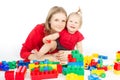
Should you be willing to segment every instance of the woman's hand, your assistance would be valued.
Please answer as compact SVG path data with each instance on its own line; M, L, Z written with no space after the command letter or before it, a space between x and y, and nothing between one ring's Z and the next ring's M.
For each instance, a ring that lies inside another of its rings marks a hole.
M54 62L60 62L56 57L51 54L41 55L43 56L38 55L40 54L35 48L32 52L32 55L31 53L28 59L31 60L38 60L45 61L43 60L47 59Z
M37 56L35 55L37 54L30 54L28 58L30 60L38 60Z
M60 50L58 53L52 54L59 60L60 60L61 63L69 61L68 60L68 54L71 54L71 51Z

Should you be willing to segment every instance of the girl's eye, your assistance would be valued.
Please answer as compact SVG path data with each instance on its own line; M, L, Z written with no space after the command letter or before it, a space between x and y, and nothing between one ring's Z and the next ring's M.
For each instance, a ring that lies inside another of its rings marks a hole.
M72 22L72 20L68 21L71 22Z
M78 24L78 22L75 22L75 24Z

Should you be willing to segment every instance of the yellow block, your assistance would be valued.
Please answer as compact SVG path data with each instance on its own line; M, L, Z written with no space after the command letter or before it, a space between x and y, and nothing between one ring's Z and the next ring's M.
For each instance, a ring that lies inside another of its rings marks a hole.
M94 53L91 55L95 58L98 58L99 54L98 53Z
M116 53L116 58L119 59L120 59L120 53Z
M57 70L57 65L55 64L49 64L47 65L53 68L53 69Z
M84 76L82 76L72 73L66 75L66 80L84 80Z
M119 75L120 75L120 71L114 70L114 74Z
M107 66L108 70L112 70L113 68L113 66L111 65L109 65Z
M36 64L33 63L29 64L29 68L28 66L29 70L30 70L34 68L36 66L34 65Z

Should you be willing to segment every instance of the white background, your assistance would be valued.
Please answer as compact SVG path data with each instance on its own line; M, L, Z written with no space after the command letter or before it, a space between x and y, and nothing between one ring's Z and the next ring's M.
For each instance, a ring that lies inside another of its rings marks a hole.
M83 24L81 29L80 30L83 34L85 38L83 42L83 44L84 54L87 55L94 53L102 54L107 56L110 58L114 59L115 58L115 54L119 49L120 51L120 35L119 37L120 31L119 29L120 25L120 9L119 0L0 0L0 61L3 60L9 60L16 59L20 59L19 53L21 48L22 44L25 40L30 31L34 28L36 24L43 23L45 20L48 12L51 7L55 6L55 5L64 7L68 14L73 11L75 11L80 7L82 11L83 19ZM12 58L12 59L10 58L11 56Z
M109 59L115 59L115 54L119 49L120 51L120 28L119 30L120 24L120 5L119 0L0 0L0 61L7 60L11 61L12 60L16 60L21 59L19 55L19 54L22 44L25 40L30 31L34 28L36 24L42 23L44 22L48 12L51 7L56 5L64 7L68 14L73 11L75 11L80 7L82 11L83 15L83 24L81 30L80 30L83 34L85 38L84 42L83 40L83 45L84 53L82 54L89 55L93 53L96 53L108 56ZM115 77L116 76L112 76L112 78L110 78L112 74L107 74L110 76L105 80L109 80ZM118 78L114 79L117 80L118 80Z

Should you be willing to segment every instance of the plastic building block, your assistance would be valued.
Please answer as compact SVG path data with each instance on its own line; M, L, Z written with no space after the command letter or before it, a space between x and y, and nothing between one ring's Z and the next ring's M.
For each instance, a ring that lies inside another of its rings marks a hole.
M69 62L68 65L75 66L83 67L84 65L84 63L82 62Z
M116 61L119 62L120 62L120 52L119 50L116 54Z
M2 61L2 63L0 65L0 70L4 71L8 71L9 69L9 65L6 61Z
M17 66L16 61L15 61L10 62L9 60L8 64L10 69L15 69Z
M108 59L108 57L103 55L99 55L98 58L104 59Z
M30 70L31 70L35 68L35 64L34 63L30 63L28 67L29 69Z
M19 66L17 70L16 69L15 80L24 80L25 74L27 69L26 66Z
M98 77L100 76L98 76L94 74L95 75L90 74L88 77L88 80L102 80Z
M105 71L103 70L93 70L92 69L91 74L95 74L102 78L105 78L106 76Z
M43 79L39 76L41 75L39 71L39 68L35 68L34 70L30 72L31 80L41 80Z
M14 80L14 71L6 71L5 74L5 80Z
M87 69L88 69L92 59L93 59L93 56L84 56L84 68Z
M95 66L99 63L94 60L96 59L92 59L90 64L88 65L91 66Z
M82 76L72 73L66 75L66 80L84 80L84 76Z
M120 62L115 62L114 64L114 68L115 70L120 71Z
M119 75L120 75L120 71L114 70L114 74Z
M82 63L84 59L83 54L82 54L77 50L72 50L72 54L73 58L76 58L76 62L82 61Z
M67 69L66 73L68 74L72 73L83 76L84 74L84 69L82 67L78 66L71 66L69 64L67 68L66 71Z
M103 70L108 71L108 67L107 66L103 66L103 67L96 68L99 70Z
M71 53L70 55L69 53L68 58L68 62L76 62L76 58L73 58Z
M57 65L55 64L49 64L47 65L53 68L51 69L57 70ZM40 65L40 67L41 67L41 66Z
M62 65L61 64L57 64L57 71L60 73L62 73Z
M92 56L94 58L98 58L99 54L97 53L93 53Z
M30 61L28 60L21 60L17 61L18 68L20 66L26 66L28 68L29 63L30 65Z
M46 71L42 72L37 69L38 70L35 70L31 71L30 76L31 74L31 79L34 80L40 80L44 79L57 78L58 76L58 72L56 70Z

